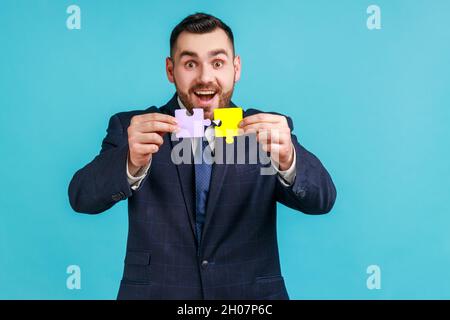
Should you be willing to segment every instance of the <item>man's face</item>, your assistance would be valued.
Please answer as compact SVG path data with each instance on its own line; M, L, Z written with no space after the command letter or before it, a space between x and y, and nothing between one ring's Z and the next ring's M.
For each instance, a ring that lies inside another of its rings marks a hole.
M182 32L177 39L171 58L166 58L166 70L169 81L175 84L178 96L188 110L195 108L202 108L205 114L205 118L213 119L213 109L228 107L231 99L234 88L234 84L239 80L241 67L239 56L234 57L232 44L227 35L222 29L218 28L211 32L203 34L197 34L186 32Z

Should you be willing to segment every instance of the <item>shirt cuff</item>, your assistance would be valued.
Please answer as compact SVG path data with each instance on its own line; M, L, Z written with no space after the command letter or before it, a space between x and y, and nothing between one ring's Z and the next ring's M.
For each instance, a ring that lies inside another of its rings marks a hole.
M146 166L142 167L137 171L135 176L131 175L129 171L128 162L128 155L127 157L126 169L127 175L127 179L130 186L132 190L137 190L139 187L141 183L146 176L150 167L151 163L151 159L149 162Z
M271 160L272 165L277 173L278 173L278 178L282 185L286 187L292 186L295 180L296 174L296 153L294 145L292 144L294 156L293 154L293 161L289 169L283 171L279 169L279 165L276 165L274 161Z

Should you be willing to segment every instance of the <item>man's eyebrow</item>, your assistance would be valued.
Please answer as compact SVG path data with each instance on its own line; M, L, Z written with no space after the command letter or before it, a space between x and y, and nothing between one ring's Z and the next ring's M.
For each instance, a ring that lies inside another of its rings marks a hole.
M209 52L208 51L208 56L211 57L218 56L216 55L222 54L226 55L228 58L228 52L224 49L217 49ZM198 54L195 52L187 50L185 50L181 52L179 56L180 59L185 56L193 57L194 58L198 58Z
M198 57L198 54L194 52L185 50L184 52L183 50L180 54L179 58L181 59L183 56Z
M228 54L226 50L224 49L215 49L217 50L213 50L208 53L209 56L212 57L216 56L220 54L223 54L227 56L228 58Z

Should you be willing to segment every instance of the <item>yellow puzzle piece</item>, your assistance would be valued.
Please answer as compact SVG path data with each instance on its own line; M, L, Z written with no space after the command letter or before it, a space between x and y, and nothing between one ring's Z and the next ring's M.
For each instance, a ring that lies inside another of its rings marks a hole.
M221 124L215 127L215 137L226 137L225 141L229 144L234 143L234 136L238 136L238 126L239 122L243 119L243 108L218 108L214 110L214 120L220 120Z

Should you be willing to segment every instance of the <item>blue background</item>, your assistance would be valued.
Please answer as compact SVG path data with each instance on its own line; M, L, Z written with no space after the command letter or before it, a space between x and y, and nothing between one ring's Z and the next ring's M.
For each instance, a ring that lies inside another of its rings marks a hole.
M243 107L282 112L294 118L296 136L303 145L318 156L332 175L338 191L338 198L331 215L308 216L279 205L278 232L282 269L292 299L361 299L450 298L450 147L450 48L449 1L404 0L276 1L111 1L1 0L0 5L0 177L0 299L115 299L123 266L127 231L126 201L98 216L75 214L68 204L67 187L72 175L98 153L110 116L117 112L164 104L175 91L166 78L164 66L171 29L186 15L198 11L215 14L231 26L236 36L236 47L243 60L242 80L237 85L233 101ZM382 29L370 31L366 28L367 8L371 3L381 6ZM81 6L82 30L66 29L67 7L72 4ZM381 267L381 290L368 290L366 268L373 263ZM66 268L72 264L81 266L81 290L68 290Z

